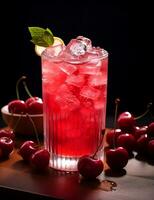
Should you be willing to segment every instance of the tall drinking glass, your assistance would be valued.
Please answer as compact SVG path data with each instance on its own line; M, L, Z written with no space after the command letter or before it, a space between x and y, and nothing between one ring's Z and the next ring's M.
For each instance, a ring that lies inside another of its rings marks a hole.
M67 46L60 45L48 47L42 54L42 85L44 108L44 140L45 146L49 151L51 155L50 162L51 167L59 170L70 171L77 171L77 163L79 158L84 155L93 155L99 147L102 140L102 129L105 130L106 116L107 92L107 84L108 54L104 49L92 47L91 41L88 39L80 36L75 39L71 40Z

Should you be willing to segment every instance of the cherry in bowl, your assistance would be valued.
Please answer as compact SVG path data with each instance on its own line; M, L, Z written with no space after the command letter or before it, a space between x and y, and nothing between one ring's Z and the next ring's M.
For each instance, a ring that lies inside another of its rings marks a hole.
M43 134L43 114L26 114L28 113L22 114L14 114L9 112L8 105L6 105L2 107L1 110L2 117L6 125L10 128L14 130L15 134L23 135L28 136L35 135L35 131L32 122L34 123L38 134Z
M30 114L42 114L43 112L43 102L41 98L37 97L31 97L27 99L25 103L27 107L27 113Z

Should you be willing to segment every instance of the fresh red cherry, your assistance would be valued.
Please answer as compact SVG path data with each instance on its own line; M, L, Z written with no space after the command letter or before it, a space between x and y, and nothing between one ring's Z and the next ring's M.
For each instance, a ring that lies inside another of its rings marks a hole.
M23 81L23 84L26 91L29 96L29 97L26 101L27 109L27 113L30 114L42 114L43 112L43 103L41 98L35 96L35 97L32 96L29 90L25 81Z
M80 174L85 178L88 179L94 179L101 174L104 168L104 165L102 160L98 159L96 159L87 155L83 156L79 159L77 166L79 173Z
M154 140L153 140L149 141L149 142L147 147L149 156L153 159L154 159Z
M34 101L31 100L30 104L29 102L27 108L27 112L30 114L42 114L43 112L43 102L41 98L40 98L33 100Z
M135 137L131 134L125 133L126 134L121 134L117 139L117 146L124 147L128 152L129 153L130 153L134 150L136 143Z
M12 139L7 137L1 137L0 140L0 158L8 157L9 155L13 150L14 144Z
M153 122L149 124L147 130L147 134L149 138L154 138L154 122Z
M36 145L36 143L32 141L27 141L23 143L20 148L18 153L22 156L23 160L26 160L24 161L29 162L32 155L33 154L38 150L38 145Z
M108 149L105 151L106 155L106 162L110 168L110 169L115 170L120 170L122 169L127 165L129 156L127 150L125 148L121 147L118 147L114 149Z
M118 136L122 134L122 133L121 129L111 129L113 130L109 130L106 135L106 141L110 147L114 147L116 145Z
M0 138L3 137L7 137L13 139L14 139L15 135L13 131L14 130L1 129L0 132Z
M30 161L32 166L37 169L40 170L44 170L48 168L49 166L50 155L49 151L48 151L45 149L40 149L36 151L32 156Z
M146 154L147 152L147 148L149 140L147 134L142 135L137 141L136 144L136 151L140 154Z
M147 133L147 130L148 126L137 127L136 125L134 135L136 140L140 138L140 136L141 136Z
M123 131L130 133L133 133L134 132L135 120L135 119L130 112L124 112L120 114L117 120L117 124L119 128Z
M21 100L14 100L10 102L9 101L8 108L9 112L15 114L25 114L27 110L27 108L25 102Z
M31 102L39 100L41 98L34 96L36 97L29 97L25 102L28 107Z

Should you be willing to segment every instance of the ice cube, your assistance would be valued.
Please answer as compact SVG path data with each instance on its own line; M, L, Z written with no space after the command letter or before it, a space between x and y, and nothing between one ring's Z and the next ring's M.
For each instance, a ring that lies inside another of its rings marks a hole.
M42 80L45 85L46 83L46 90L50 90L48 91L53 92L58 89L58 88L65 80L67 76L64 72L59 69L59 66L61 62L53 62L53 60L42 59Z
M71 93L66 85L62 85L57 92L56 96L55 101L58 105L61 110L68 112L73 111L79 108L80 104L79 100Z
M89 109L93 108L93 100L86 97L80 96L79 98L81 105L83 105L84 108L89 108Z
M79 97L80 89L81 88L74 86L76 85L67 85L69 89L72 93L74 95L78 98Z
M61 55L59 54L63 51L64 47L63 45L59 44L60 45L51 46L47 48L46 49L43 53L45 55L46 55L51 58L58 57L56 56Z
M43 86L47 89L44 89L50 93L53 93L57 91L65 81L66 79L66 74L62 72L56 75L50 74L51 73L43 75L42 82L43 80Z
M82 36L77 37L76 39L72 39L68 44L66 47L62 52L59 57L65 61L73 63L80 63L87 62L88 57L87 55L88 51L92 48L91 41L89 39Z
M98 73L94 75L91 75L89 78L88 82L90 86L95 86L93 87L98 86L105 85L107 82L107 78L106 74L104 74L101 72Z
M70 53L74 56L80 56L85 54L88 50L92 48L91 41L89 39L82 36L78 36L76 39L72 39L69 44L68 44L66 48L70 50Z
M98 110L103 109L105 105L104 106L105 102L104 104L103 100L99 100L94 103L94 108Z
M74 73L77 69L78 68L74 65L67 63L62 63L62 65L60 65L60 69L68 75L70 75Z
M84 76L82 75L77 75L71 74L73 75L68 76L66 80L67 85L68 84L73 85L77 87L82 87L85 81Z
M70 51L72 55L77 56L84 55L86 53L87 49L85 44L79 41L75 40L74 45L73 43L70 47Z
M77 39L78 40L82 42L82 43L86 45L86 48L88 52L91 48L92 50L92 45L91 40L87 38L82 36L78 36Z
M61 85L57 91L57 93L58 95L66 93L67 94L71 94L71 93L68 88L66 84L61 84Z
M101 94L100 90L94 88L89 86L84 86L81 91L80 94L81 96L94 100L98 99Z
M107 57L108 55L107 51L106 51L103 49L99 47L93 47L88 51L89 55L89 58L93 59L96 58L94 59L98 58L96 59L101 58L102 58L102 59Z
M50 75L54 75L54 76L59 73L61 72L61 69L60 71L59 66L61 62L53 62L53 60L46 59L42 59L42 71L43 75L47 76Z
M86 63L88 64L83 64L83 65L79 67L79 73L82 74L92 75L96 74L100 72L100 67L90 63Z

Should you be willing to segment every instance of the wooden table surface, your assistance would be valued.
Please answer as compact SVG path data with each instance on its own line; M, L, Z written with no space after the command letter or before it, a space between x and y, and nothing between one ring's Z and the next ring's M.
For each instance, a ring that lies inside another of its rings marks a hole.
M86 182L82 180L78 173L69 174L58 172L50 168L47 172L41 174L35 171L29 165L24 163L22 159L18 154L18 146L14 150L9 159L5 160L0 160L0 194L6 197L10 196L14 199L22 198L22 200L27 199L52 199L81 200L116 200L114 199L123 200L143 200L147 199L150 200L154 199L154 165L149 163L146 161L140 161L135 158L130 159L125 169L118 174L109 174L104 172L98 177L97 181L91 182ZM105 191L110 190L108 186L102 187L102 183L106 183L105 180L115 181L117 185L112 191Z

